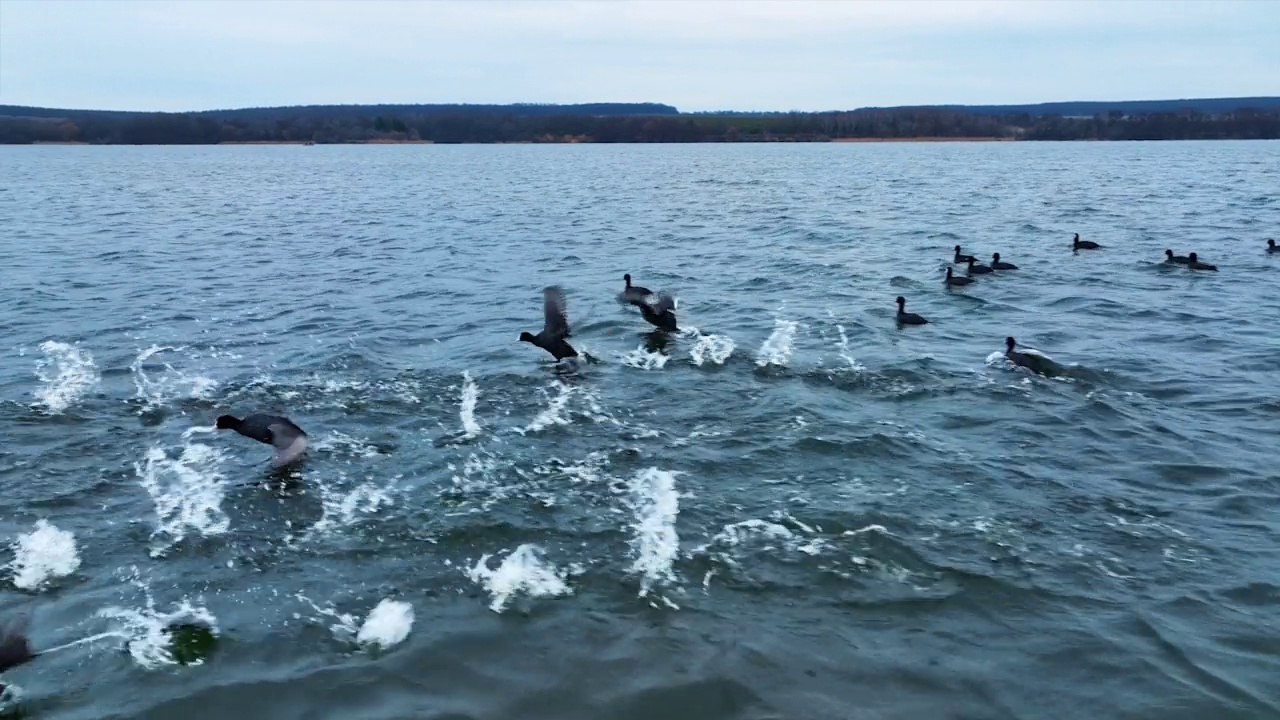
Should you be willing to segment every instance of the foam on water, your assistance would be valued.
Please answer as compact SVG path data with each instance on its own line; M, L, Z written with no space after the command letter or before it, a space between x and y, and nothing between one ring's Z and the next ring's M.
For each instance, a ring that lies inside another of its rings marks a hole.
M700 367L708 361L715 365L722 365L732 354L736 348L734 340L728 336L712 334L703 334L694 330L697 339L690 351L690 357L694 364Z
M176 347L152 345L137 356L131 366L137 398L143 400L145 409L155 408L177 399L207 399L217 387L217 382L204 376L187 374L177 369L168 361L163 362L163 371L154 375L148 375L143 366L152 358L164 352L179 353L186 347Z
M570 425L573 420L569 402L577 399L581 406L578 412L598 423L611 423L617 425L622 424L606 411L600 403L597 391L585 386L573 386L558 380L550 386L556 390L556 394L550 397L546 408L539 412L532 422L523 428L516 428L514 431L523 435L533 432L539 432L555 425Z
M474 415L476 405L478 398L478 387L467 371L463 372L463 385L459 405L459 413L465 435L468 439L476 437L480 434L481 428Z
M774 330L761 346L757 354L756 364L760 367L773 366L787 367L790 359L794 338L798 325L795 321L776 319Z
M45 385L35 393L37 407L41 406L49 413L61 413L77 401L100 381L100 376L92 357L89 352L67 343L49 340L39 346L45 357L36 362L35 374Z
M490 568L488 564L491 554L484 554L468 572L469 579L483 586L492 597L490 609L500 614L514 596L523 595L532 598L562 596L572 594L566 582L566 573L543 559L543 550L534 544L522 544L502 561L498 568Z
M358 633L357 618L353 613L343 613L338 611L332 606L322 607L300 592L293 595L300 601L307 604L316 612L318 616L328 618L334 621L329 627L336 639L347 640L352 638ZM294 617L300 619L301 615L295 612ZM313 620L319 621L319 617Z
M13 545L15 556L9 567L14 571L13 584L20 589L27 590L43 589L51 579L67 576L75 572L81 563L73 533L58 528L43 518L36 522L34 530L19 537Z
M849 348L849 344L845 329L842 325L836 324L839 337L839 355L848 364L848 369L854 371L855 373L865 371L865 366L852 356Z
M135 463L135 470L141 486L148 492L155 506L157 521L152 537L165 537L163 544L153 546L151 553L154 558L186 537L189 531L201 536L221 535L229 529L230 519L221 507L225 492L225 484L220 468L225 456L222 451L200 443L188 442L181 447L177 457L172 457L161 445L152 446L141 463Z
M371 611L358 631L356 638L357 642L367 645L375 645L384 649L391 647L403 641L408 635L412 628L414 620L414 611L412 606L407 602L393 600L388 598L383 600Z
M635 558L630 570L641 575L640 597L647 596L655 585L675 580L672 567L679 550L679 540L675 525L679 507L679 499L675 487L675 473L651 467L636 473L628 483L629 502L634 514L632 545Z
M331 431L314 443L313 449L321 451L340 453L363 459L368 459L384 455L381 451L367 440L354 437L338 431Z
M142 668L151 669L179 663L171 653L172 637L169 627L176 623L192 623L206 626L216 635L218 631L216 619L207 608L184 597L174 604L175 608L169 612L162 612L157 609L149 584L139 578L137 568L133 567L131 583L140 589L144 596L144 608L107 607L97 612L95 616L119 622L111 631L116 635L127 639L127 649L134 662ZM202 664L204 660L195 660L194 665Z
M348 527L367 515L375 514L383 507L391 507L394 503L392 496L401 477L397 476L380 485L369 479L349 489L339 489L317 480L320 491L323 508L322 518L310 529L309 535L331 531L336 528ZM347 485L347 476L339 472L339 484Z
M671 356L658 352L650 352L642 345L621 356L621 362L627 366L644 370L658 370L663 369L669 360Z

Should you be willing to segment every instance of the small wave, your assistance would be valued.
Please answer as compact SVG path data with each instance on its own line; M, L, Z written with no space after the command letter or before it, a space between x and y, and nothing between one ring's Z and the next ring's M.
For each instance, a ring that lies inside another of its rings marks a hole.
M776 366L787 367L791 355L794 337L798 324L794 321L776 319L774 330L761 346L758 352L756 361L757 367Z
M578 398L584 407L579 412L597 423L608 422L617 425L621 423L604 410L600 403L597 392L584 386L574 386L558 381L552 385L558 393L550 398L547 407L538 414L530 424L523 428L518 428L514 431L523 434L541 431L556 425L564 426L572 423L572 414L569 409L570 401Z
M696 342L690 350L690 356L695 365L700 367L708 360L715 365L723 365L736 349L736 345L732 338L723 335L711 334L703 334L698 332Z
M46 356L36 362L35 374L45 385L35 393L37 405L43 406L48 413L61 413L82 397L86 392L100 381L100 376L90 353L71 344L50 340L41 344L40 349Z
M36 521L34 530L19 537L13 545L15 557L9 566L14 571L13 584L20 589L29 590L43 589L51 579L70 575L78 569L81 563L73 533L59 529L44 519Z
M629 500L635 516L632 544L635 555L631 570L641 575L640 597L646 597L656 585L674 581L673 565L679 550L679 540L675 524L679 509L679 499L675 487L675 473L651 467L637 473L628 484Z
M490 609L501 614L513 597L520 594L533 598L562 596L572 594L566 582L566 572L545 561L541 547L530 544L522 544L502 561L498 568L490 568L487 563L491 555L485 553L468 572L469 579L483 586L492 597Z
M395 504L392 497L399 479L398 475L381 486L371 481L363 482L348 490L333 489L324 483L318 483L323 509L321 519L311 528L309 535L328 532L336 528L349 527L365 515L376 513L384 506L389 507ZM345 475L340 474L340 478L345 482Z
M179 456L173 459L161 446L152 446L142 463L135 463L135 470L141 486L149 493L155 506L157 525L151 537L167 536L167 543L153 547L151 553L154 558L187 536L188 531L203 536L221 535L229 529L230 519L220 506L226 491L220 467L226 456L220 451L201 443L190 443L182 446Z
M384 454L374 445L366 440L350 436L338 431L331 431L323 437L317 440L313 446L314 450L340 453L366 459L380 456Z
M857 359L853 357L849 349L849 344L844 325L836 324L839 337L839 355L847 364L849 370L855 373L860 373L866 370L865 366L860 363Z
M482 430L475 418L474 412L478 397L478 389L476 384L469 374L464 371L463 376L463 385L459 405L459 412L465 435L468 439L477 437Z

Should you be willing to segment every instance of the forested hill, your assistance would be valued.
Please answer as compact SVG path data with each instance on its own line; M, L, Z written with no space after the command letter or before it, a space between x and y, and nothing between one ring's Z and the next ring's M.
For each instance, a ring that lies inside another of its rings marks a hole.
M1251 108L1261 110L1280 110L1280 97L1241 97L1237 98L1221 98L1131 101L1078 101L1015 105L947 105L887 107L874 109L897 110L929 108L959 110L978 115L991 116L1015 115L1081 117L1119 113L1126 115L1190 112L1212 115L1234 112L1242 108Z
M333 143L410 142L456 143L621 142L750 142L903 139L1100 140L1280 139L1280 97L1116 103L1057 103L1029 106L989 106L869 108L826 112L748 112L680 113L675 107L655 103L555 105L339 105L254 108L176 113L71 110L0 105L0 144L63 142L106 144Z

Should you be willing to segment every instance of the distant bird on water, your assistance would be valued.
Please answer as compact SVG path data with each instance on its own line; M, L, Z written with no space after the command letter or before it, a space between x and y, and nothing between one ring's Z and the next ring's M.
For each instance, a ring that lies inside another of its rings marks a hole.
M974 256L962 254L960 245L956 245L954 248L954 256L953 263L960 264L967 263L975 260Z
M991 267L998 270L1011 270L1018 269L1016 264L1000 261L1000 253L993 253L993 260Z
M565 293L559 286L549 286L543 289L544 305L544 328L536 335L523 331L519 337L519 341L528 342L547 351L558 361L567 358L578 357L578 352L564 340L570 336L570 330L567 318Z
M18 623L0 631L0 673L25 663L36 657L38 653L33 652L25 631ZM0 684L0 692L4 686Z
M1188 255L1188 268L1192 270L1196 270L1217 271L1218 269L1215 265L1199 262L1198 258L1196 253L1193 252Z
M906 312L905 307L906 299L902 296L898 296L896 300L898 308L896 319L899 324L908 325L921 325L929 323L926 319L920 315Z
M989 274L993 272L992 268L984 265L978 264L975 258L970 257L968 264L968 272L970 275L977 274Z
M969 285L975 281L972 278L955 276L953 274L952 268L948 267L946 270L945 284L949 287Z
M281 416L257 413L240 419L230 415L219 416L215 422L218 430L230 429L244 436L275 447L275 452L272 463L277 468L293 462L302 456L307 446L306 433L288 418Z
M1181 256L1175 255L1171 249L1166 249L1165 253L1166 257L1166 263L1181 264L1188 264L1190 259L1186 256Z
M655 293L644 287L631 285L631 274L624 274L625 289L619 296L620 301L637 306L645 320L664 331L674 332L678 331L677 322L674 312L675 308L675 299L665 292Z
M1081 241L1078 233L1075 233L1073 241L1073 250L1098 249L1101 247L1098 243L1091 241Z
M1274 239L1267 239L1268 244L1267 253L1275 253L1280 252L1280 246L1277 245Z

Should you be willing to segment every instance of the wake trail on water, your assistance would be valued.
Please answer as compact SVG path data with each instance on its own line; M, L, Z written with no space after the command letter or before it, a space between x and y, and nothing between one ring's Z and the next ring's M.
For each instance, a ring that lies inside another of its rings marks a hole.
M226 459L226 452L204 444L190 441L190 435L214 430L207 428L190 428L184 433L183 444L175 450L158 444L151 447L142 461L135 463L135 472L141 486L153 500L156 516L156 525L152 535L154 543L150 553L152 557L158 557L190 534L206 537L225 534L230 526L230 519L222 508L227 486L221 468Z
M150 375L146 369L148 362L163 353L178 353L186 350L185 346L178 347L153 345L138 354L131 365L136 398L141 401L143 412L153 411L171 402L181 399L208 400L219 386L217 382L202 375L191 375L175 368L171 362L161 360L162 371Z
M679 496L675 488L676 473L651 467L636 473L627 484L627 500L634 514L631 544L634 556L631 571L640 575L639 597L649 597L656 586L674 582L673 565L679 551L679 539L675 524L679 509ZM660 595L656 598L673 610L679 607L668 599Z
M39 519L31 532L22 535L12 544L15 556L8 566L13 572L12 582L17 588L25 590L41 590L46 588L51 580L67 576L75 572L81 565L74 534L60 529L44 519Z
M756 365L761 368L772 366L779 367L788 367L793 348L794 337L798 327L798 322L775 318L775 328L757 352Z
M86 393L100 382L100 374L90 353L74 345L49 339L39 346L45 357L36 361L35 375L45 384L36 393L34 406L52 414L60 414L80 400Z
M496 613L502 613L514 597L542 598L572 595L572 591L567 583L568 571L560 569L545 559L543 548L533 544L521 544L494 568L489 567L490 554L483 554L467 574L470 579L485 588L492 598L489 608Z

